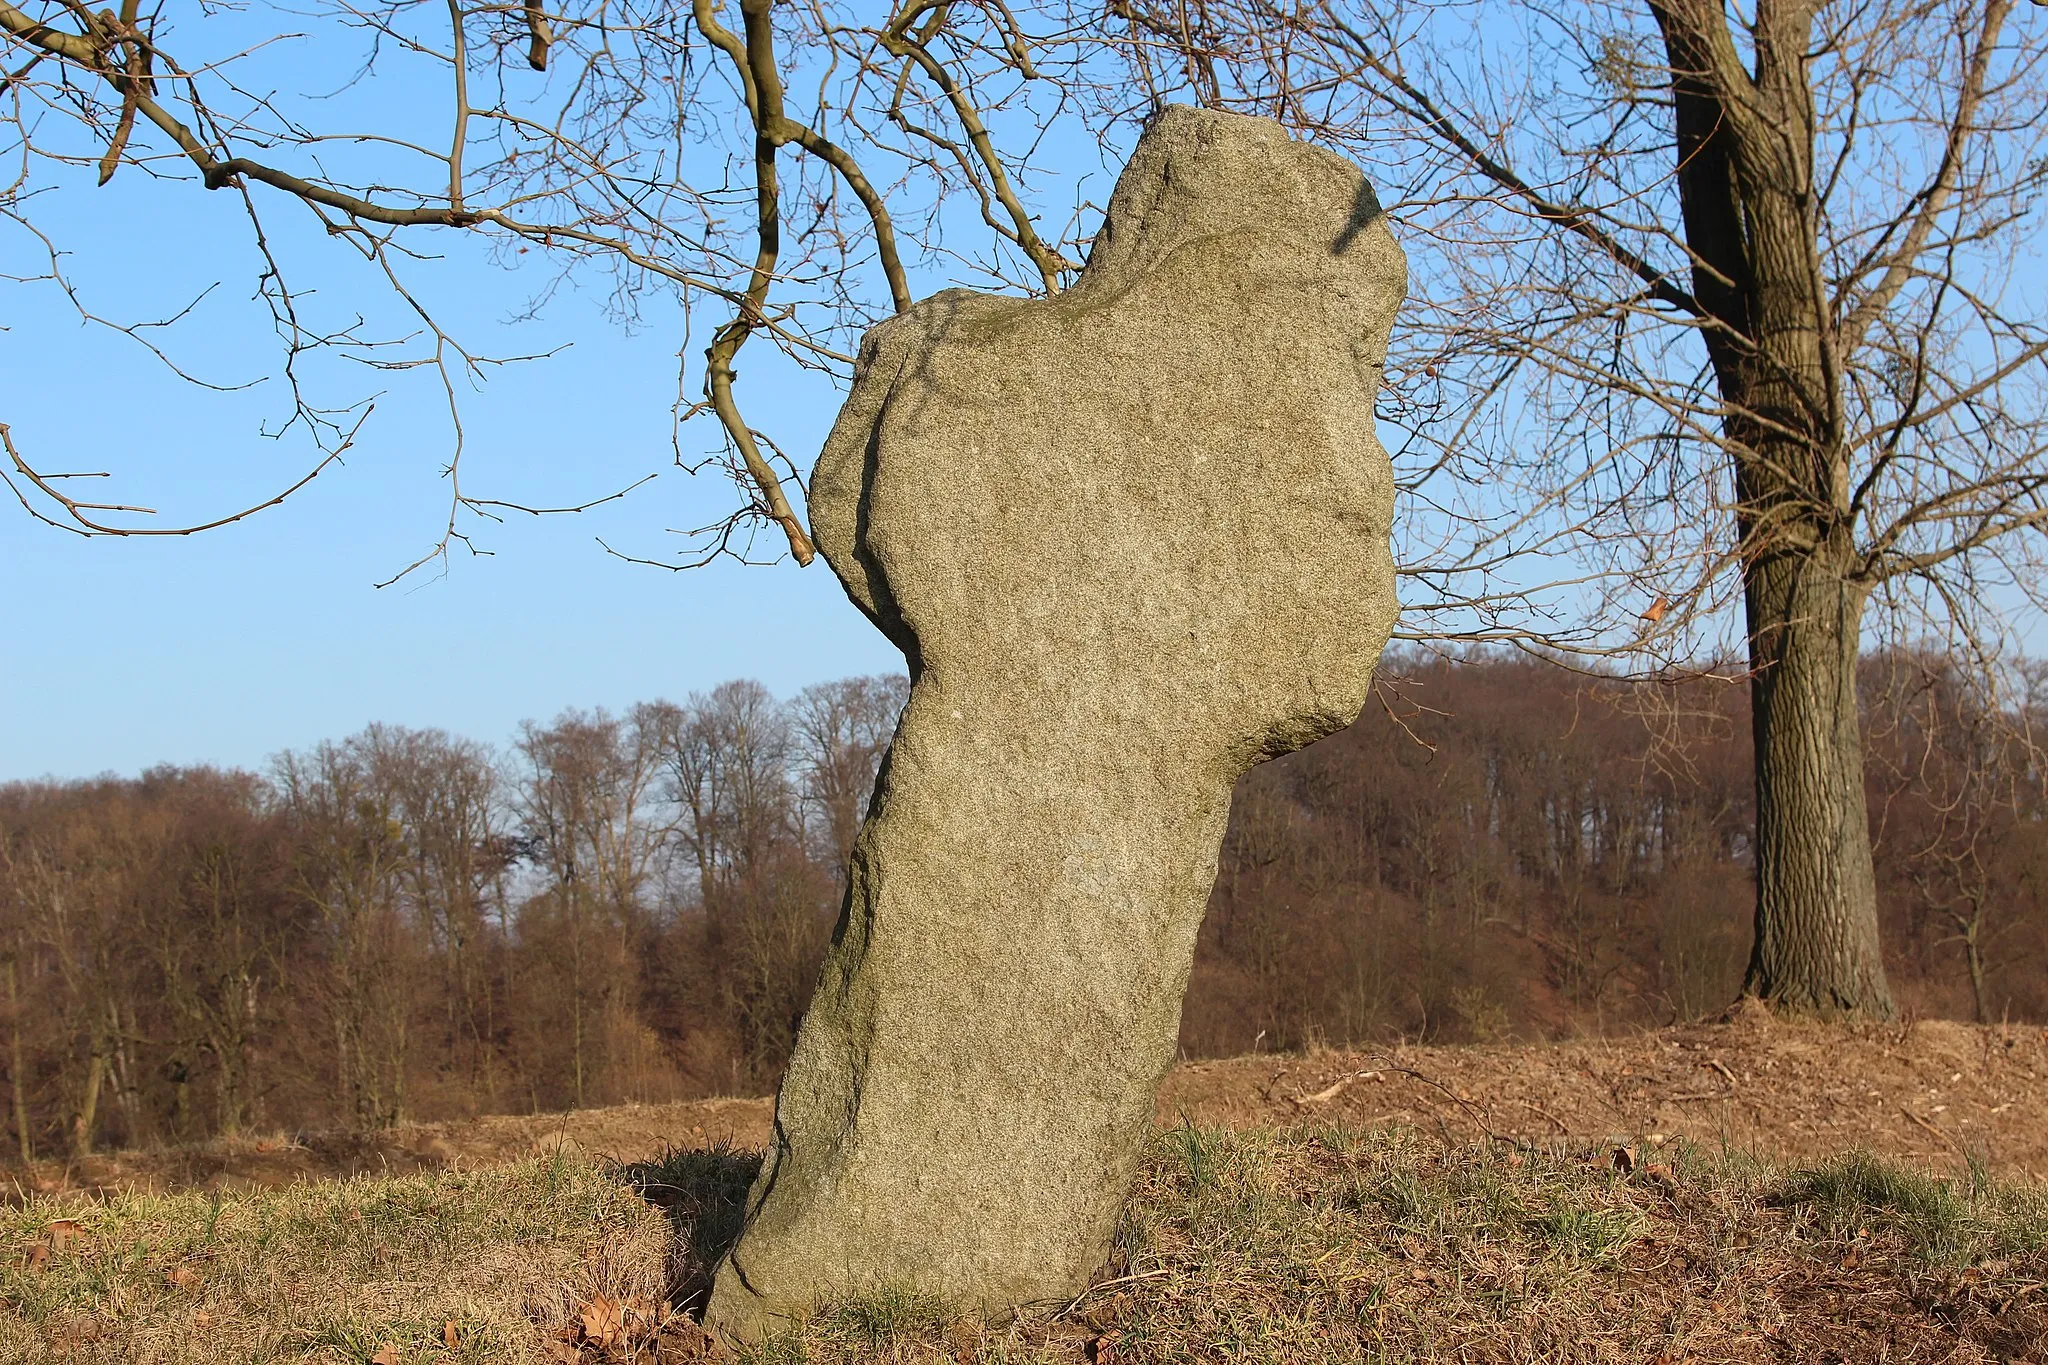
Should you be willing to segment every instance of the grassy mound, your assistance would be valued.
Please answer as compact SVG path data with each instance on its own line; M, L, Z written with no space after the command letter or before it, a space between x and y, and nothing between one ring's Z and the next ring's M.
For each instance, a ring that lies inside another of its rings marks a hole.
M901 1294L833 1307L759 1354L771 1362L1204 1362L1689 1362L2033 1361L2048 1365L2048 1191L1997 1184L1980 1172L1945 1181L1856 1154L1796 1170L1703 1149L1569 1149L1496 1144L1447 1150L1414 1131L1296 1130L1276 1135L1184 1128L1162 1134L1103 1281L1081 1299L995 1327L948 1320L942 1306Z

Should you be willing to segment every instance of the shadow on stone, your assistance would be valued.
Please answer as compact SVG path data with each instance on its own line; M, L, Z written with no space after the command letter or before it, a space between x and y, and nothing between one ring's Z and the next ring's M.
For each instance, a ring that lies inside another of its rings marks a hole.
M761 1169L763 1153L721 1145L706 1149L672 1148L653 1160L619 1165L615 1177L665 1213L672 1230L669 1275L671 1305L678 1310L700 1316L709 1295L715 1269L737 1238L743 1224L748 1190Z
M1372 186L1362 180L1358 186L1349 219L1331 246L1332 254L1341 255L1346 253L1365 231L1381 220L1384 215Z

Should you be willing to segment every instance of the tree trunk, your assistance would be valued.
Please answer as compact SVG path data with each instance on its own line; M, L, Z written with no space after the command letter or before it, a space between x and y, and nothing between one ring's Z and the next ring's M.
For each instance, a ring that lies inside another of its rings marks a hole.
M123 1125L121 1139L124 1145L142 1145L151 1136L142 1129L143 1114L140 1102L140 1086L131 1041L136 1032L131 1005L128 1020L123 1021L121 1005L117 1002L110 1007L110 1039L108 1061L109 1080L113 1083L113 1097Z
M26 1091L26 1081L17 962L10 958L6 971L11 1024L10 1037L10 1072L12 1111L17 1134L19 1155L25 1167L34 1161L33 1145Z
M1957 925L1959 938L1963 946L1972 990L1975 1023L1989 1023L1985 966L1980 932L1984 916L1983 903L1981 897L1972 897L1969 901L1970 910L1967 916L1952 913L1951 917Z
M1826 548L1816 553L1769 555L1751 566L1747 578L1756 804L1756 935L1744 993L1802 1012L1889 1017L1895 1012L1879 949L1875 880L1867 819L1855 676L1864 590L1847 580Z
M1796 1010L1889 1017L1894 1011L1878 947L1875 886L1864 794L1855 675L1866 586L1853 579L1855 517L1843 434L1842 395L1813 212L1815 106L1807 69L1815 7L1801 2L1760 6L1753 11L1751 72L1720 0L1651 0L1672 70L1680 190L1696 300L1712 324L1701 331L1726 408L1724 428L1734 470L1750 651L1756 795L1756 937L1744 992Z
M245 1122L252 1043L258 1026L255 981L245 973L232 986L233 996L221 1012L226 1024L217 1037L215 1049L220 1072L217 1083L217 1129L222 1136L239 1134Z
M96 1041L90 1054L87 1073L80 1097L80 1102L72 1122L72 1150L75 1157L82 1158L91 1154L101 1092L106 1073L106 1055L104 1046Z

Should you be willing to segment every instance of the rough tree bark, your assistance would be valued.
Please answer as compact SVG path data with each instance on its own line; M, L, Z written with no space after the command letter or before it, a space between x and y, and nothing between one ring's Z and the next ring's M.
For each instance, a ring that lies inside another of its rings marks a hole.
M1875 877L1867 817L1855 675L1864 591L1820 555L1772 557L1750 569L1746 583L1751 637L1753 741L1756 765L1756 929L1744 992L1804 1012L1890 1016L1894 1008L1882 962L1878 934Z
M1707 315L1703 333L1724 405L1724 439L1735 469L1750 661L1756 785L1756 939L1744 989L1770 1002L1808 1011L1889 1016L1894 1010L1879 951L1876 894L1865 802L1855 674L1866 585L1859 581L1841 388L1813 213L1815 112L1805 67L1814 11L1808 2L1759 5L1752 70L1745 67L1720 0L1666 0L1651 6L1664 38L1675 98L1677 176L1696 299Z

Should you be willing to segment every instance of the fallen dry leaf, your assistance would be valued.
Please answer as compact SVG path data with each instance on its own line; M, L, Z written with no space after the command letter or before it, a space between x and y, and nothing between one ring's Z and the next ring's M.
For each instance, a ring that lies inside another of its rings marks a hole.
M179 1265L166 1272L166 1280L171 1285L180 1288L190 1288L199 1284L201 1278L198 1272L186 1265Z
M448 1320L443 1323L442 1336L444 1346L449 1349L455 1349L459 1344L460 1339L457 1323L453 1320Z
M108 1324L91 1315L68 1315L56 1322L48 1339L63 1351L67 1359L73 1357L79 1347L91 1346L108 1334Z
M1627 1146L1616 1146L1612 1153L1612 1165L1615 1170L1624 1175L1632 1173L1636 1168L1637 1162L1634 1150Z
M24 1267L29 1270L40 1270L45 1266L49 1258L50 1252L48 1245L40 1241L27 1245L23 1250Z
M376 1353L369 1358L368 1365L401 1365L401 1354L400 1347L394 1343L384 1343Z
M78 1220L60 1219L47 1224L45 1230L52 1250L60 1252L69 1240L84 1235L85 1228Z
M625 1336L624 1305L604 1294L596 1294L581 1308L581 1319L585 1336L591 1343L602 1349L608 1349L622 1342Z
M211 1314L203 1310L195 1313L193 1320L194 1326L201 1329L209 1328L213 1323L213 1318Z
M582 1354L578 1347L570 1343L558 1340L550 1340L545 1344L551 1359L561 1365L578 1365L582 1358Z

